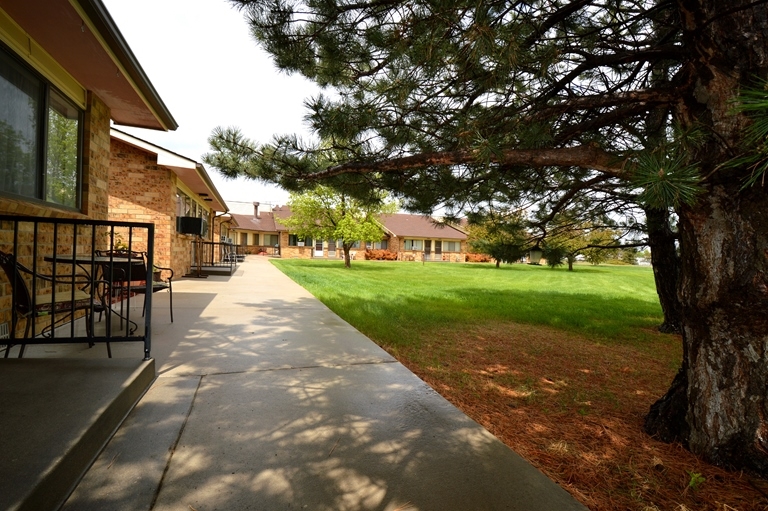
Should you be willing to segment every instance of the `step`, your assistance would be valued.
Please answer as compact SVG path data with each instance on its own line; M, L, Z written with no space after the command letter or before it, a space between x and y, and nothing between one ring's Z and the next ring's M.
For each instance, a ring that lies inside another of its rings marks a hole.
M0 509L12 511L41 511L58 509L74 488L120 425L155 379L155 360L126 359L30 358L29 359L0 359L0 460L0 479L3 489L0 493Z

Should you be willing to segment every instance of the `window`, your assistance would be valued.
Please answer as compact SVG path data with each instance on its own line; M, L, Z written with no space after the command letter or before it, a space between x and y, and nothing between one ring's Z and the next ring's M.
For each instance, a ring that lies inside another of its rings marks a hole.
M461 243L458 241L443 241L443 250L447 252L460 252L461 250Z
M373 247L376 249L384 250L388 249L388 240L382 240L382 241L374 243Z
M423 249L423 240L419 240L405 239L404 242L404 250L410 250L419 251Z
M302 246L312 246L312 239L308 237L307 238L303 238L293 234L289 234L289 239L288 246L299 246L299 242L303 244Z
M82 111L49 84L0 48L0 192L46 201L73 208L80 208L81 170Z
M278 245L279 243L279 239L278 235L274 234L264 234L263 237L264 241L264 245L267 246L273 247Z
M248 245L248 233L240 233L240 244L241 246L245 246Z

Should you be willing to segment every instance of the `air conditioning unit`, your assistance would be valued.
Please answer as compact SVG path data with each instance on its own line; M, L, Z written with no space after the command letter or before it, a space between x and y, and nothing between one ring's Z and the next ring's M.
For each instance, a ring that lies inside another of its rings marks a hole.
M178 220L177 232L184 234L188 234L204 236L207 232L207 223L204 219L195 217L178 217L177 222Z

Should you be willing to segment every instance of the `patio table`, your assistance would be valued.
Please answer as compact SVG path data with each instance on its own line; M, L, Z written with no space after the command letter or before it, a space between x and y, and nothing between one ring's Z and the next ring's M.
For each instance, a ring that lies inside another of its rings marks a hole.
M112 307L112 299L113 291L111 287L112 279L107 277L107 267L118 264L143 263L143 259L135 257L113 256L102 256L91 253L82 253L78 254L57 254L44 256L44 261L56 264L62 264L75 265L81 269L92 284L103 283L107 288L99 296L102 308L99 312L107 312L107 330L111 329L111 314L117 315L121 321L125 320L128 328L127 335L132 335L138 327L137 323L120 312L115 311ZM96 278L97 273L91 273L91 269L101 270L101 278Z

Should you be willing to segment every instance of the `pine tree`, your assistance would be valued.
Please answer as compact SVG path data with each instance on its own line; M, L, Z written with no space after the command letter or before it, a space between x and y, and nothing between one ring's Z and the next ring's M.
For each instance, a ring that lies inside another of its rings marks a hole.
M334 92L308 101L308 119L326 146L283 135L264 145L254 144L236 130L218 130L211 138L213 151L205 161L228 174L258 177L294 190L321 182L360 195L374 187L400 194L410 209L427 212L438 204L458 212L467 204L493 203L499 195L510 204L544 204L549 211L592 200L617 214L625 207L658 213L655 243L664 249L656 270L674 269L684 351L683 365L670 390L654 407L645 424L648 431L666 439L677 439L712 463L768 474L768 394L768 312L768 195L762 183L763 168L743 157L760 151L765 135L755 138L746 131L756 118L766 117L764 108L734 108L757 77L768 77L768 5L750 0L631 0L435 1L303 2L296 0L230 0L245 12L255 37L284 71L300 73ZM678 217L679 267L666 228L671 213Z

